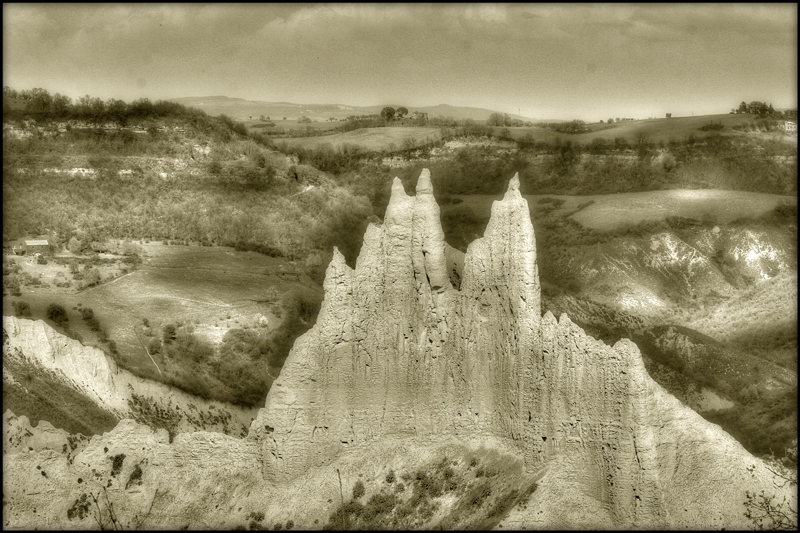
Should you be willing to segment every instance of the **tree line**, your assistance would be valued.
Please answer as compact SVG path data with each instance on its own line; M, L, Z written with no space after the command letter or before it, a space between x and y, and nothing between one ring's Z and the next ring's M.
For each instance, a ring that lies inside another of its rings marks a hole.
M753 101L748 104L744 101L742 101L737 108L731 110L729 114L752 114L760 116L773 116L777 118L797 118L797 110L795 109L781 112L774 109L771 103L768 104L764 102L757 101Z
M209 115L203 111L165 100L152 101L147 98L141 98L129 103L122 100L111 98L105 101L97 97L85 95L73 102L71 98L57 93L51 95L46 89L40 88L18 91L8 86L3 86L3 107L4 115L9 118L33 118L39 120L81 120L95 125L111 122L123 127L127 126L131 120L179 117L210 120ZM231 130L246 137L247 131L245 126L224 115L216 117ZM12 99L20 101L25 105L21 109L10 104Z

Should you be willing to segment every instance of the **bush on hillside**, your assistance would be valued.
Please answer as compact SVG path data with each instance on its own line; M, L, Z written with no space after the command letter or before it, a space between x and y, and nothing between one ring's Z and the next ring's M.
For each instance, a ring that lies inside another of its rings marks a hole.
M12 305L14 310L14 314L19 317L30 317L31 315L30 305L27 302L20 300L12 302Z
M49 320L53 321L56 325L61 326L67 322L68 322L68 318L67 313L64 307L60 305L55 303L51 303L48 307L46 312L46 316Z

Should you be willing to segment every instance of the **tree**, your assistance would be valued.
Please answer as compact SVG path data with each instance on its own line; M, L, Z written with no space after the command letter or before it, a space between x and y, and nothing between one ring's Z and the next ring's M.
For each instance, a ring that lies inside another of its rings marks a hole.
M747 102L742 101L739 106L736 112L740 114L744 114L748 113L748 107L746 103Z
M358 480L355 484L352 491L353 499L358 499L365 495L365 487L362 481Z
M84 276L84 280L85 286L90 287L100 283L101 279L101 275L98 269L95 267L85 271Z
M21 300L19 301L15 301L12 303L14 310L15 314L20 317L31 317L31 312L29 304L26 302Z
M106 111L110 118L123 127L127 124L128 105L124 101L112 98L107 101L106 106Z
M408 113L409 112L407 108L403 107L399 107L396 111L399 120L405 117Z
M490 126L504 126L504 116L500 113L495 112L490 114L487 124Z
M163 336L163 340L164 344L170 343L177 338L177 329L178 329L176 325L171 323L166 325L162 327Z
M609 118L607 121L608 124L612 124L614 121L614 119L613 118Z
M29 97L26 109L31 112L36 113L45 113L51 110L52 102L52 97L47 90L40 88L34 88L29 93Z
M52 303L48 306L46 315L49 320L53 321L56 325L61 326L68 321L68 317L66 311L63 306L58 304Z
M758 529L785 530L797 530L797 508L790 505L785 496L779 502L776 497L765 494L763 489L760 493L746 491L745 512L745 517L752 521ZM776 487L783 488L787 484L791 487L797 487L797 439L793 439L792 446L786 449L786 455L781 459L777 459L772 453L766 458L767 468L781 480L776 482ZM754 465L747 469L753 471Z
M666 113L666 118L671 118L672 114L670 113Z
M396 112L394 108L390 107L387 106L382 109L380 115L385 121L389 121L393 120L394 117Z
M637 154L640 161L644 161L649 155L649 136L644 131L640 131L635 134L634 139L634 144L636 148Z
M54 114L58 117L62 117L66 115L69 107L71 104L71 99L68 97L57 93L53 96L52 105L52 109Z

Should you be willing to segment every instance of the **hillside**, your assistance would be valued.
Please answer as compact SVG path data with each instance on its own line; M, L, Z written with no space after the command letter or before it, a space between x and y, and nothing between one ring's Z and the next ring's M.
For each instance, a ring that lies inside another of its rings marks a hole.
M749 490L796 504L796 492L778 486L768 464L745 451L734 439L668 394L647 375L638 347L626 339L609 346L588 336L566 316L541 315L536 245L528 209L515 176L503 200L495 203L485 235L472 243L464 257L460 288L451 285L447 249L429 176L421 175L415 196L408 196L396 179L383 225L369 225L355 269L336 251L323 283L326 293L316 325L295 346L245 440L206 432L182 433L169 442L166 430L153 430L126 419L105 435L73 448L65 434L31 426L25 418L4 414L6 489L5 527L77 527L92 523L91 495L102 486L107 498L95 517L103 526L111 506L123 526L212 527L337 527L340 523L363 528L574 527L742 528L750 524L743 511ZM58 491L64 498L48 497L48 490Z
M106 351L122 367L143 378L159 380L202 398L249 406L261 404L293 341L313 323L319 299L322 267L336 245L354 260L360 245L360 235L373 213L369 201L336 184L329 176L241 135L233 123L172 108L166 116L128 119L125 126L81 120L5 121L4 126L4 313L46 320L49 305L61 305L68 320L62 324L49 322L61 332ZM11 244L34 236L47 238L53 249L42 262L12 253ZM260 293L248 289L254 282L264 285ZM36 418L34 410L16 413Z
M698 139L716 134L729 135L737 133L735 128L750 127L761 128L758 124L758 116L746 114L720 114L691 117L682 117L636 120L604 125L590 124L588 133L570 134L560 133L540 127L528 128L529 127L510 128L511 136L515 139L521 139L529 136L533 141L553 143L557 139L562 142L569 141L587 144L598 139L608 142L613 142L615 138L624 138L630 143L638 137L645 136L649 142L655 143L686 140L690 135ZM704 131L702 127L719 124L721 128Z
M348 139L340 145L291 149L247 133L242 125L169 103L146 104L131 105L123 122L7 118L4 129L4 230L8 246L4 266L4 313L45 320L58 331L106 351L120 365L142 378L160 380L203 398L249 406L262 404L292 345L317 320L324 271L335 245L353 266L368 222L384 219L394 176L412 188L421 168L430 164L446 240L462 252L485 231L493 197L515 171L526 199L537 228L538 267L546 293L575 297L584 303L567 311L588 328L592 313L626 313L654 328L683 327L724 343L724 350L707 350L691 335L698 352L737 362L736 371L764 382L771 373L755 373L751 367L764 360L795 373L796 328L790 327L797 310L786 298L759 297L762 277L779 280L768 285L770 293L784 290L796 269L795 178L791 145L752 135L710 137L701 143L676 142L664 148L674 154L676 167L665 167L654 143L635 148L560 144L531 146L488 135L489 127L475 127L472 135L408 127L363 129L324 137L290 139L302 144L337 138ZM767 406L769 385L752 387L745 395L762 394L753 402L728 393L740 384L722 371L702 379L682 372L674 349L667 355L645 353L645 366L657 381L701 410L693 395L715 394L737 403L729 415L744 405ZM754 452L781 449L792 429L771 418L741 412L723 424ZM11 243L34 236L51 239L54 254L42 264L28 257L11 255ZM391 149L393 132L448 135L426 145L377 154L365 148ZM607 322L599 334L607 340L643 334ZM48 305L61 304L69 321L59 325L48 318ZM21 414L36 420L38 411L31 406ZM772 392L790 395L782 384ZM787 318L776 322L775 308ZM659 329L649 346L663 336ZM734 223L742 215L756 218Z
M379 114L384 107L389 106L395 108L405 106L401 103L366 106L354 106L339 104L298 104L283 102L252 101L222 96L213 96L209 97L184 97L169 100L184 105L201 109L211 115L225 114L237 120L243 121L251 117L268 116L275 120L281 120L284 116L291 121L305 115L315 121L325 122L330 118L345 119L349 116ZM485 121L496 111L480 108L439 104L440 105L416 107L405 105L409 113L417 112L426 113L432 118L436 116L450 117L459 120L470 118L479 121ZM519 115L509 114L509 116L525 121L534 120Z

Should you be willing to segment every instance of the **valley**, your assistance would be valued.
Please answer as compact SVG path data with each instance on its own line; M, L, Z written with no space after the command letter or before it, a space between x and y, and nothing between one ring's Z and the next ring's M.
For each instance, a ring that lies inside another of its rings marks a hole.
M798 315L797 6L792 4L126 4L3 4L2 312L3 376L3 530L567 530L797 530Z
M263 434L264 403L299 394L302 387L279 388L292 353L314 344L311 335L333 334L331 326L315 326L332 312L343 325L351 319L322 298L354 268L372 268L366 252L378 226L398 217L389 210L392 200L415 188L421 169L430 166L431 197L438 204L426 235L440 223L447 267L440 271L425 259L428 282L440 287L442 274L456 291L464 291L471 243L484 237L509 175L519 169L516 191L532 224L542 313L561 318L546 328L581 328L597 340L592 350L618 349L629 338L639 348L643 373L693 411L727 431L747 452L760 456L791 447L797 428L796 184L791 142L739 132L698 143L678 140L593 152L599 143L530 145L513 134L424 127L367 128L321 136L272 139L192 111L173 108L163 119L147 119L130 130L83 125L64 131L41 124L13 122L4 135L4 251L4 373L7 431L31 432L38 448L65 439L59 431L92 435L132 432L170 457L171 445L218 438L195 435L199 429L245 440L220 446L246 462L273 456L263 479L279 479L300 453ZM437 508L377 487L384 470L374 472L367 503L322 506L314 524L408 527L531 524L523 498L554 498L553 487L537 495L533 480L562 478L527 465L526 474L505 483L468 519L457 518L480 482L469 457L497 435L496 426L477 424L466 449L456 446L452 488L443 480ZM321 422L308 430L347 463L349 446L379 438L382 431L426 433L441 422L404 403L394 410L398 426L356 425L348 432ZM92 391L94 378L41 359L37 347L70 345L65 353L86 357L110 379L106 393ZM402 460L396 468L413 494L423 498L429 483ZM51 243L46 253L16 255L33 236ZM435 346L449 345L441 321L424 325ZM488 444L516 462L520 452L501 438ZM320 472L311 461L308 473L281 497L287 498ZM365 366L366 379L387 369L371 359ZM270 511L272 519L297 521L298 514ZM744 179L754 168L771 178L760 182ZM282 434L289 440L297 422L283 421ZM388 343L364 338L371 353ZM634 123L614 127L635 139ZM675 154L677 167L665 165L664 153ZM154 434L128 424L126 417L151 428ZM399 333L404 348L416 332ZM616 524L615 510L602 519ZM343 379L352 369L333 372Z

